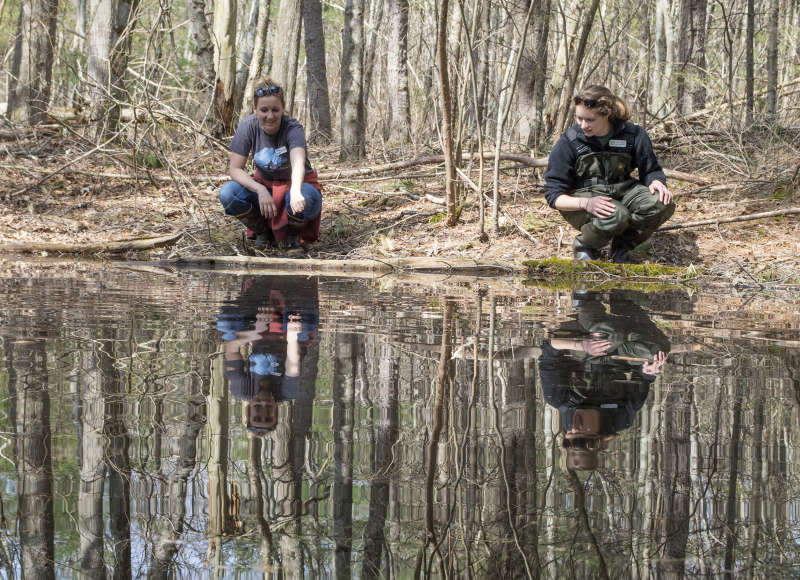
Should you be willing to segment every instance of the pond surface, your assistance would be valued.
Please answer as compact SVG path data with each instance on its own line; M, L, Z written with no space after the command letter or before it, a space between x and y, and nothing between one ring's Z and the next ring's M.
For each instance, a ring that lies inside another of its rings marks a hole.
M798 398L800 394L800 318L797 296L669 290L655 292L575 291L475 282L428 287L417 282L252 276L118 266L35 267L5 264L0 282L0 569L5 577L349 578L353 577L564 578L797 577L800 573L800 482L798 478Z

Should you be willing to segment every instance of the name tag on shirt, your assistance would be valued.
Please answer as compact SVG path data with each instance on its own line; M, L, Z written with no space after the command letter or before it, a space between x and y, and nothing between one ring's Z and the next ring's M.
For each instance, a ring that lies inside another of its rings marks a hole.
M287 147L285 146L283 146L275 150L275 154L277 155L281 155L287 153ZM625 143L623 140L623 144Z
M612 147L621 148L625 148L627 145L627 141L625 140L616 139L613 139L609 140L609 146Z
M618 408L618 405L615 403L605 403L600 405L600 407L604 409L614 409Z

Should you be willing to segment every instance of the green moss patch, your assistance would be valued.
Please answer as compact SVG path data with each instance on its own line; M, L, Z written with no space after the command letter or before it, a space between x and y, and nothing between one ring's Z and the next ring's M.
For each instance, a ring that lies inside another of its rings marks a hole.
M557 258L543 260L531 260L523 262L529 281L544 281L550 285L569 287L580 281L590 281L610 284L616 287L636 285L650 286L654 284L667 284L672 287L680 282L696 277L696 270L692 267L686 268L653 264L620 264L597 261L576 261Z

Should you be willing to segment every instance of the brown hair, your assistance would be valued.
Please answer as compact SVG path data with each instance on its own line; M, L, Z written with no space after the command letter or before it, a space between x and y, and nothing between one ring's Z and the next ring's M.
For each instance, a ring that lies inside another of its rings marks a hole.
M285 109L286 106L283 88L272 80L270 77L263 77L257 81L254 86L253 103L254 108L256 107L258 100L262 96L277 96ZM265 90L267 94L256 95L256 91Z
M631 115L630 107L619 97L613 94L607 87L600 85L590 85L583 88L578 94L573 97L573 105L582 105L599 113L600 115L607 116L611 122L616 120L627 121Z

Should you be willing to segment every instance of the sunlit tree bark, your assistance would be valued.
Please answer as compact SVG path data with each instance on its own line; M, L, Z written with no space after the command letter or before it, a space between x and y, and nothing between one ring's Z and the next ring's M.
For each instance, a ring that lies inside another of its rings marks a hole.
M294 105L303 11L303 0L281 0L274 28L276 32L271 39L273 56L270 76L284 88L287 114L292 115L294 110Z
M767 54L767 84L766 107L765 111L768 122L775 122L777 113L777 93L779 72L778 67L778 59L779 55L778 48L778 26L780 19L780 4L779 0L769 0L769 6Z
M214 4L213 25L214 65L216 75L214 95L216 125L214 129L214 134L220 137L231 133L235 106L236 55L235 48L237 24L236 18L237 6L237 0L216 0Z
M253 53L250 60L246 79L246 83L243 90L241 109L241 116L249 114L253 107L252 101L255 84L263 75L267 46L267 34L270 20L271 0L257 0L259 6L254 41Z

